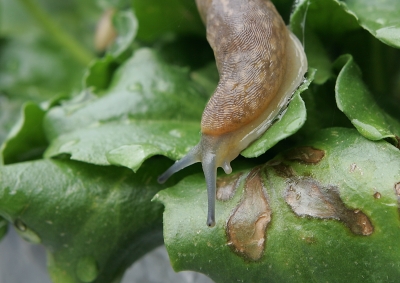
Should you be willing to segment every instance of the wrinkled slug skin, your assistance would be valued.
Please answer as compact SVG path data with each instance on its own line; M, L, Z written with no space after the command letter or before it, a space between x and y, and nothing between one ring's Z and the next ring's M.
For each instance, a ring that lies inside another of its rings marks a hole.
M288 35L287 29L282 19L271 2L266 0L196 0L199 11L207 29L207 38L214 52L220 76L220 80L217 89L209 101L204 111L201 123L202 133L210 135L219 135L234 131L253 121L263 113L280 87L284 77L286 66L286 43Z
M159 177L159 182L163 183L174 173L196 162L201 162L207 184L208 206L207 226L213 227L215 223L216 172L218 167L222 167L227 175L233 171L229 163L234 159L250 144L261 136L272 124L276 119L282 116L296 89L301 83L307 70L307 60L302 46L298 39L288 30L272 3L268 0L195 0L199 11L207 30L207 38L214 52L219 73L220 80L216 89L205 108L201 122L201 140L188 154L178 161Z

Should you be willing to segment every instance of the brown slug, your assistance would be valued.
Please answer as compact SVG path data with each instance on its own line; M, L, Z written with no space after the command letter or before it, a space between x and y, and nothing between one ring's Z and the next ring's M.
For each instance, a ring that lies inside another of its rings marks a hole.
M248 145L261 136L284 111L291 99L295 90L301 83L307 70L307 60L301 43L288 29L272 3L268 0L196 0L197 7L207 30L207 38L214 52L220 78L217 88L207 104L202 116L201 125L201 141L184 157L173 165L159 177L158 182L163 183L174 173L196 162L201 162L206 180L208 195L208 214L207 225L211 227L215 225L216 173L218 167L222 167L227 174L232 172L230 162L238 156Z

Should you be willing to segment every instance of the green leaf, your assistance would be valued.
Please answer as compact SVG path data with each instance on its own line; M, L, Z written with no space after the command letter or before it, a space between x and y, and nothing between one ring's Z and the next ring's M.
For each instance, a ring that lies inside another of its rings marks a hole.
M335 90L336 92L336 101L339 109L343 111L360 133L367 138L373 140L378 140L386 138L390 138L394 144L398 144L398 137L400 137L400 122L395 119L385 112L378 106L362 79L361 72L351 55L344 55L337 60L336 67L341 69L337 79Z
M113 73L118 65L119 61L121 61L127 51L131 46L136 35L138 26L137 20L131 10L125 10L121 11L117 11L113 18L113 23L118 35L113 44L109 48L104 57L94 60L89 66L85 74L84 80L86 88L93 87L95 91L103 90L107 88L111 80Z
M290 26L293 31L303 42L310 67L317 69L315 83L322 84L332 77L332 64L341 54L351 53L362 70L369 88L380 98L380 104L393 113L397 113L398 104L396 96L397 91L392 88L397 84L398 78L397 74L400 61L400 52L380 42L363 29L363 24L356 13L349 10L345 3L335 0L304 0L297 2L291 17ZM365 9L376 7L381 21L386 21L383 10L392 5L368 1L346 1L350 3L357 2ZM387 21L391 21L391 12L389 12ZM367 13L375 17L374 13Z
M317 70L313 82L317 84L324 84L328 80L333 77L332 70L332 62L325 48L322 44L320 39L309 29L307 29L305 39L305 52L307 56L308 63L310 68Z
M181 34L190 34L205 35L205 29L202 23L194 1L178 0L165 1L151 0L145 1L132 1L132 5L136 16L139 22L138 39L146 41L152 41L161 35L170 32Z
M161 56L167 63L183 67L187 67L191 70L196 71L208 65L206 64L212 64L216 67L213 51L205 37L201 37L194 35L182 35L169 33L162 36L153 44L153 48L159 52ZM217 78L216 82L218 82L218 70L217 73ZM216 88L209 92L212 93Z
M216 282L343 282L351 278L351 282L373 282L389 280L396 281L400 274L397 264L400 260L398 235L400 196L400 152L386 141L372 142L362 137L354 129L333 128L321 131L302 146L288 151L279 157L264 165L234 173L230 176L221 176L218 180L216 211L216 225L213 229L206 226L207 203L206 185L201 174L191 176L173 187L158 193L155 198L165 204L164 221L164 239L173 267L176 271L193 270L206 274Z
M125 166L135 171L139 168L144 161L154 155L164 155L174 160L180 159L198 142L199 136L200 126L198 122L184 121L168 121L147 120L143 121L137 120L127 120L115 123L109 122L102 125L79 129L59 137L53 140L45 153L45 157L50 157L62 154L70 154L70 159L101 165L109 165L111 164Z
M115 58L111 55L107 54L103 57L98 59L91 62L87 69L85 73L84 79L85 87L89 88L93 88L93 91L97 92L106 89L109 85L112 75L118 65L115 61Z
M360 25L381 41L393 47L400 48L400 20L399 16L400 6L400 2L396 0L386 0L382 1L366 0L345 0L343 4L347 12L355 16L357 19Z
M318 34L325 34L326 37L336 37L344 34L348 32L356 30L360 28L359 24L357 22L355 17L344 10L344 4L337 0L302 0L297 2L291 18L291 27L296 35L300 38L304 38L298 35L304 35L304 30L310 29L314 31Z
M109 47L108 53L117 58L130 47L137 33L138 26L138 22L131 9L123 11L117 11L113 18L113 23L117 31L118 35L114 43Z
M0 46L0 66L0 90L10 96L39 101L46 99L50 99L54 95L62 93L69 93L79 85L83 71L82 67L63 53L58 46L56 46L47 38L43 39L39 38L24 37L22 38L14 38L7 40L4 44Z
M1 5L2 13L1 23L0 28L0 32L2 36L12 35L24 32L26 28L30 28L32 33L32 19L26 16L26 12L22 9L20 1L2 1Z
M34 5L38 7L51 18L53 22L62 27L63 30L71 36L75 38L84 46L89 49L93 49L93 34L93 29L102 12L98 3L103 0L89 0L83 1L75 0L59 2L55 2L51 0L35 0ZM18 1L2 1L2 24L0 27L0 33L6 37L29 37L42 38L46 35L38 19L32 10L26 8L26 0ZM54 40L54 38L49 38L49 40Z
M87 93L81 96L81 100L77 99L60 107L53 108L45 117L45 127L46 133L51 142L50 146L46 152L46 157L50 157L65 153L70 154L72 159L103 165L115 164L124 165L136 170L145 159L156 154L162 154L174 159L180 158L198 141L200 129L200 117L207 98L202 88L191 81L186 70L169 66L160 60L156 53L147 48L137 50L132 57L121 66L116 72L110 87L102 97L97 98ZM126 150L130 154L135 147L141 153L131 160L124 156Z
M307 119L301 129L296 134L291 137L289 146L293 146L293 142L301 142L302 139L309 136L322 129L332 127L345 127L349 128L353 127L349 120L344 113L339 110L336 104L334 86L335 88L335 82L329 79L325 84L321 85L312 84L307 90L302 93L302 99L304 100L307 112Z
M110 167L100 167L72 161L60 161L42 160L0 167L0 214L15 225L21 236L34 243L42 243L47 249L49 258L48 263L49 272L54 283L87 282L108 283L120 277L128 266L134 261L156 246L162 244L161 216L162 206L149 201L161 187L156 181L156 176L166 167L161 167L157 161L148 162L136 175L129 169Z
M117 9L122 9L127 7L131 5L130 4L131 0L95 0L95 2L105 10L112 8Z
M339 37L348 32L358 29L359 27L357 23L353 17L345 12L338 1L334 0L304 0L296 3L295 7L290 18L290 28L302 42L304 46L308 61L309 67L317 70L314 82L318 84L322 84L332 77L332 62L331 55L323 44L326 40L321 38L329 33L329 37L333 36Z
M81 1L71 1L56 3L50 0L23 0L19 1L5 1L2 5L2 23L0 27L0 35L2 39L0 50L0 90L10 96L39 101L50 98L61 93L70 95L76 88L80 87L83 71L82 61L87 62L92 56L88 50L93 50L94 34L93 30L100 13L95 0Z
M22 102L18 100L9 99L8 97L1 94L0 95L0 143L1 145L6 138L8 133L17 119L18 119L19 112Z
M30 103L28 102L23 105L20 116L18 121L11 130L8 136L0 148L0 164L8 164L34 159L41 156L47 146L46 138L43 130L42 123L45 112L41 107L34 103Z

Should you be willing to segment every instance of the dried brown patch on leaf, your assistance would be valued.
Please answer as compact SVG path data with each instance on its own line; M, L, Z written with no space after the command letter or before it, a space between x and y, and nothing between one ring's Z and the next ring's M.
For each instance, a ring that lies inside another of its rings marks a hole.
M270 162L266 164L269 166L275 171L276 175L277 175L283 178L290 178L296 175L295 174L295 173L291 167L281 162Z
M334 206L329 199L328 200L321 191L319 184L311 178L305 177L307 178L294 178L294 181L290 181L286 189L285 194L285 200L286 202L298 216L311 216L321 218L336 218L336 210Z
M299 161L299 162L307 164L316 164L320 162L323 158L325 155L325 151L309 146L303 146L301 147L297 147L288 151L284 155L286 159L291 160Z
M230 245L234 252L250 261L257 261L262 257L264 250L266 239L266 229L271 220L271 213L272 213L263 184L260 168L257 168L252 170L245 180L244 193L241 201L233 211L227 223L226 231L228 239L228 244Z
M399 182L397 183L396 183L394 187L395 193L399 201L400 201L400 182Z
M302 240L306 242L306 243L312 245L310 244L315 244L317 243L317 239L313 236L306 236L308 237L303 237Z
M238 174L229 175L218 178L216 183L217 189L216 196L217 200L223 201L227 201L233 197L240 182L239 182L243 173L236 173Z
M310 177L295 177L288 184L284 194L285 200L297 216L307 216L325 219L336 219L342 221L354 234L367 236L373 233L374 229L368 217L358 209L355 210L347 208L340 197L338 187L330 185L324 186L314 179Z
M355 210L347 209L342 211L340 218L350 229L354 234L367 236L372 234L374 230L374 229L369 219L364 213L359 210Z

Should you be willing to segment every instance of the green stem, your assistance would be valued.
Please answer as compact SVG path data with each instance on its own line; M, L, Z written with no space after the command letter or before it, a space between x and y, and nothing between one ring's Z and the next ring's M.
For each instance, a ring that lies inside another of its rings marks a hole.
M87 50L81 45L55 22L53 20L44 10L39 7L35 1L29 0L20 0L21 3L24 4L29 13L33 16L43 29L50 35L53 40L57 42L71 54L77 61L85 66L94 58L91 52Z

